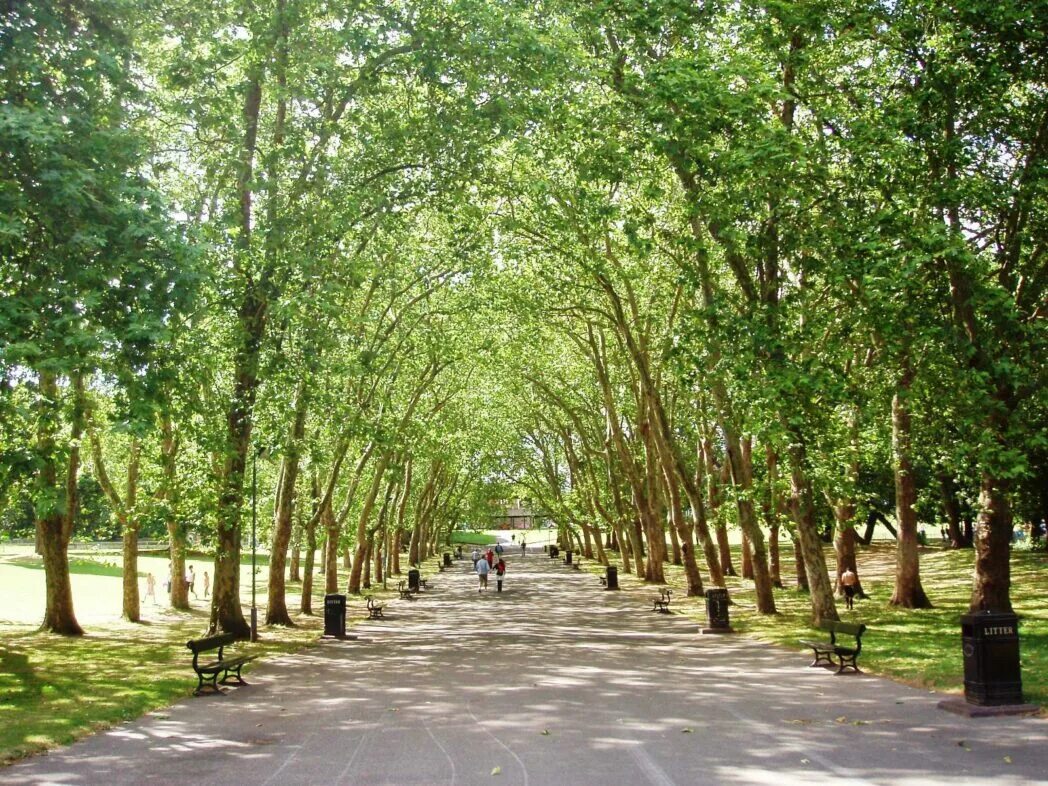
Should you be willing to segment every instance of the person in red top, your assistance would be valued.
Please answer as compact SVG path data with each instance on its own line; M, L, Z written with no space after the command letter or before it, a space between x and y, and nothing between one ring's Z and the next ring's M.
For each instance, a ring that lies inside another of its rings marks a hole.
M497 587L497 592L502 592L502 585L506 568L506 564L502 558L500 557L495 567Z
M485 556L489 564L489 567L494 567L494 561L495 557L494 552L490 547Z

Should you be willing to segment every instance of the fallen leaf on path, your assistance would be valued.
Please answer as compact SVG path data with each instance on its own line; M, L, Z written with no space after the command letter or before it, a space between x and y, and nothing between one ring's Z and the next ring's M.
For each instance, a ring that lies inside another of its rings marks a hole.
M501 767L497 766L492 769L491 774L492 776L496 776L500 774L501 774Z
M796 725L807 725L813 722L809 719L788 719L784 722Z
M1006 754L1003 758L1004 762L1009 764L1013 763L1011 757L1007 755Z
M845 716L840 716L836 718L835 717L835 721L842 724L848 722L848 718Z
M808 759L804 758L802 758L801 761L802 764L806 764L810 763Z
M693 729L689 727L690 728L686 728L682 729L682 733L693 733Z

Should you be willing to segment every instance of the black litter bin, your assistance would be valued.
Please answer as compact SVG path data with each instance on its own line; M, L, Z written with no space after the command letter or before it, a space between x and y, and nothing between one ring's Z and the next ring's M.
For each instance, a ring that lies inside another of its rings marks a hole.
M324 600L324 618L325 624L324 635L344 639L346 630L346 596L341 594L327 594Z
M705 591L706 608L709 630L730 630L729 609L729 598L727 589L721 588L711 588Z
M569 550L565 552L565 564L570 565L572 564L573 555L572 551Z
M618 590L619 588L617 578L617 566L606 566L606 590Z
M961 616L965 695L967 703L985 706L1022 704L1022 697L1018 627L1018 618L1014 613L985 611Z
M445 567L452 567L452 555L448 552L443 552L443 563Z
M408 573L408 585L409 591L416 592L420 592L421 582L421 572L417 569L411 569Z

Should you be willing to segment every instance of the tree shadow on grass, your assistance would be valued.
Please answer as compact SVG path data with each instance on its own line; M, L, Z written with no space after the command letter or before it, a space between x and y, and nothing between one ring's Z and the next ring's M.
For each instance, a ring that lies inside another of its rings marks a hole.
M9 702L42 696L44 683L37 675L29 660L28 654L5 647L0 647L0 701Z

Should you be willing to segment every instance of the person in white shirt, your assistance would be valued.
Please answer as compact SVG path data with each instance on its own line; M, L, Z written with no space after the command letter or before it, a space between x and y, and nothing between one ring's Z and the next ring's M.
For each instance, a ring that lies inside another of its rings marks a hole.
M479 584L478 593L488 586L488 574L490 570L490 566L486 559L478 559L475 565L475 569L479 577Z

